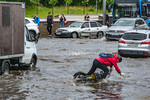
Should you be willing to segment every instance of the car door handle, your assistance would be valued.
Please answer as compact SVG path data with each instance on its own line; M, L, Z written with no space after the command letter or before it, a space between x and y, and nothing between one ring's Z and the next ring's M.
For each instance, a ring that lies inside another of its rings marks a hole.
M90 29L87 30L90 31Z
M30 47L27 47L27 49L30 49Z

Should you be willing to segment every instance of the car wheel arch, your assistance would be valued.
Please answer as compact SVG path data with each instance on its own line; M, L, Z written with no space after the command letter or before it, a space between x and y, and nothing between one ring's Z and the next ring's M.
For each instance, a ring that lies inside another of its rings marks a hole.
M75 31L74 30L71 34L71 38L72 36L72 34L75 33L77 34L77 38L79 38L79 33Z
M104 36L104 32L102 31L98 31L96 36L98 37L98 34L101 33L102 33L102 38Z

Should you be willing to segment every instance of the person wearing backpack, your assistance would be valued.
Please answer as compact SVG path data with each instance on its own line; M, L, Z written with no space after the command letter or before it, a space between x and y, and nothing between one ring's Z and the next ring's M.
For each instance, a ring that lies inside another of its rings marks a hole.
M35 23L38 24L39 27L40 23L40 19L35 12L34 16L35 15L33 18Z
M110 70L113 70L113 67L111 66L114 66L116 70L120 75L124 77L124 73L121 72L117 64L118 63L122 61L122 57L119 55L112 54L108 53L100 53L98 58L96 58L93 62L92 68L90 70L86 75L92 75L95 71L98 67L99 68L104 71L103 76L102 74L101 78L106 78L107 74L108 76L109 70L107 67L110 66Z

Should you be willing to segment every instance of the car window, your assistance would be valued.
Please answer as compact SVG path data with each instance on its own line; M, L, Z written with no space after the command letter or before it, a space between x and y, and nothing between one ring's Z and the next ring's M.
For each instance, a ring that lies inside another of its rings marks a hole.
M135 21L133 20L119 20L113 25L116 26L133 26Z
M147 35L146 34L138 33L125 33L122 37L123 39L128 40L143 40L147 38Z
M150 38L150 33L149 35L149 40Z
M89 28L89 22L85 22L82 24L82 28Z
M69 27L73 27L78 28L82 25L82 22L76 22L72 23Z
M25 24L26 24L30 23L26 18L25 20Z
M98 26L98 27L102 27L102 25L98 22L96 22Z
M144 24L144 21L142 20L138 20L137 19L136 24L140 25Z
M98 27L97 23L95 22L90 22L91 27Z

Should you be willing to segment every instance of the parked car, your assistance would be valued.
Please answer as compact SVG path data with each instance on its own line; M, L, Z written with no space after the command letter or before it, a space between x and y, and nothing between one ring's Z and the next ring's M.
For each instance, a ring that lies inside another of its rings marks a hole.
M150 31L148 30L134 30L132 31L126 32L121 38L119 41L118 46L118 54L122 55L123 56L150 56Z
M38 42L39 35L40 37L40 33L38 24L35 23L34 20L35 19L29 18L26 17L25 19L25 23L28 29L30 34L31 34L31 38L36 39Z
M119 40L124 33L128 31L133 30L135 28L147 28L148 27L144 20L145 19L139 18L121 18L117 20L113 26L109 27L107 31L106 32L105 36L107 40Z
M107 30L107 26L102 26L99 22L93 21L79 21L72 23L69 27L63 28L58 28L55 33L56 36L61 37L70 37L74 38L87 37L96 36L97 38L101 38L103 37L106 30Z

